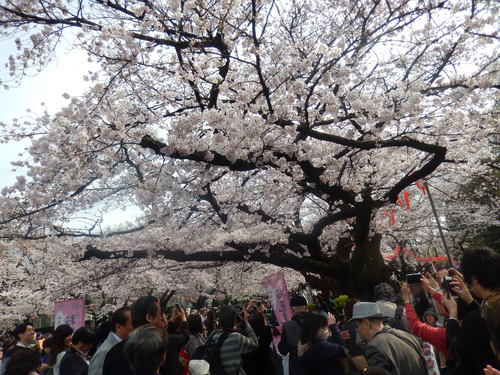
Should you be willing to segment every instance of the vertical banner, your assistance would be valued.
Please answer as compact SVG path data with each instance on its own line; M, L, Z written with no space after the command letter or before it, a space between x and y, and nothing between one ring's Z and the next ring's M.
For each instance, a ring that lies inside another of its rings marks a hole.
M85 299L71 299L73 300L60 301L56 301L54 304L55 328L62 324L66 324L70 326L75 330L83 326L85 322Z
M265 277L264 283L268 290L269 297L277 320L280 326L287 322L292 319L292 313L290 305L290 301L285 279L283 273L278 273Z

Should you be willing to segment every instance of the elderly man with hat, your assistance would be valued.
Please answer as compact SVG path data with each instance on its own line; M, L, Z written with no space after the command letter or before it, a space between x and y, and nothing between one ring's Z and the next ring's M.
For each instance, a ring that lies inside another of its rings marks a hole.
M290 354L289 361L289 375L303 375L304 373L298 365L298 346L301 328L304 318L308 310L307 307L307 300L302 296L295 296L290 299L290 304L294 315L291 320L285 323L282 330L281 340L278 346L279 352L283 355Z
M393 375L427 375L425 363L421 350L421 346L417 338L411 334L404 331L384 326L383 321L384 316L376 303L366 302L359 302L354 305L352 319L355 323L357 332L367 343L365 355L369 367L377 367L385 369Z

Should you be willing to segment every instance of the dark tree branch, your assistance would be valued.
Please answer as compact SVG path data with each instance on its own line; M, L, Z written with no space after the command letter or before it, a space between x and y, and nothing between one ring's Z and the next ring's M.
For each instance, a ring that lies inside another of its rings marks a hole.
M318 261L304 257L301 258L283 253L284 249L280 244L271 246L270 255L259 251L248 252L261 244L255 243L247 243L243 244L229 243L227 245L235 249L226 251L203 251L192 253L186 253L180 250L124 250L106 251L100 250L92 245L88 245L84 254L80 261L85 261L93 258L102 259L144 259L152 257L158 258L162 258L179 262L236 262L251 261L291 268L301 272L307 272L320 273L325 275L339 277L341 274L345 276L349 272L349 268L347 264L340 263L336 264L328 262L324 262Z

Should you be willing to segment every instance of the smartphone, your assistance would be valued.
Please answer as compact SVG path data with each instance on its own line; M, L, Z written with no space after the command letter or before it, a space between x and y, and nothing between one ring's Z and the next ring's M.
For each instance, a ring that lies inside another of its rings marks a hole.
M422 273L415 273L411 274L407 274L406 276L406 279L408 284L419 284L422 277Z
M452 286L449 284L454 281L453 280L452 277L448 276L444 276L442 280L441 285L442 289L446 292L447 297L450 298L450 295L453 293Z

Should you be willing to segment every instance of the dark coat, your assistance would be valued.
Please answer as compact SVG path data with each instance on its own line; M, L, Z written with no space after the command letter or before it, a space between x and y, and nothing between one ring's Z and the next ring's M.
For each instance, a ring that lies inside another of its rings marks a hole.
M242 366L247 375L274 375L275 373L272 362L270 345L272 341L272 335L270 327L267 326L260 330L254 330L259 342L258 348L254 351L244 356Z
M160 373L164 375L181 375L184 370L181 365L179 359L179 352L184 345L186 345L189 340L189 327L186 322L182 322L181 327L181 334L172 334L174 333L167 334L167 351L165 364L162 367Z
M59 371L59 375L88 375L88 364L76 350L72 348L65 353L61 360Z
M278 346L279 352L283 355L290 354L289 359L289 375L304 375L304 373L298 365L298 361L297 348L299 342L301 327L305 316L308 312L301 312L293 316L292 320L285 323L282 330L281 340Z
M172 334L167 334L167 355L165 363L160 369L160 375L175 375L182 374L183 371L179 362L179 358L178 353L181 347L186 344L189 339L189 332L187 327L187 323L184 322L182 326L182 332L180 335ZM123 349L127 340L124 340L110 349L105 358L103 368L103 375L134 375L131 368L123 354Z
M489 364L496 368L498 364L490 345L490 337L485 320L481 316L481 311L477 308L465 314L461 328L457 320L452 319L448 320L446 328L446 335L448 352L456 361L456 367L453 375L468 375L483 374L483 369Z
M333 324L330 328L333 334L328 340L318 340L314 341L306 352L302 356L298 357L298 364L305 375L339 375L344 373L339 359L344 357L344 352L343 341L337 328Z
M128 363L123 354L123 350L126 340L125 340L118 343L109 350L105 358L103 366L103 375L133 375L132 371Z

